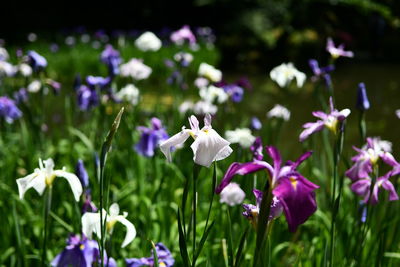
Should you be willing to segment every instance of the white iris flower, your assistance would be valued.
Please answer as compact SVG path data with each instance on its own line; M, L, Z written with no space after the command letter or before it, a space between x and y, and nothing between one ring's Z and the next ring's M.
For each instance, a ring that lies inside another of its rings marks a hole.
M112 233L115 223L119 222L125 226L127 231L123 242L121 247L123 248L133 241L136 236L136 230L133 224L129 221L126 218L129 213L125 212L121 215L118 213L120 212L118 203L113 203L110 207L109 214L103 209L103 220L107 220L106 221L105 225L108 232ZM82 217L82 233L91 240L94 232L100 239L101 237L100 212L94 213L90 212L86 212Z
M57 177L61 177L65 178L68 182L72 190L75 200L78 202L83 190L81 183L79 179L76 175L72 173L66 172L64 168L60 170L54 170L54 161L50 158L44 161L39 158L39 168L36 168L33 173L25 177L17 179L17 183L19 192L20 199L23 199L25 193L28 189L33 188L41 195L42 195L46 187L51 187L55 178Z
M191 127L190 131L183 126L182 131L160 144L160 149L170 163L172 161L171 152L171 148L183 144L191 135L195 141L191 145L194 155L193 159L196 164L208 167L212 164L213 161L218 161L224 159L229 156L232 152L228 141L222 138L211 126L211 114L206 114L204 121L204 126L201 130L199 127L199 123L196 117L192 115L189 119Z

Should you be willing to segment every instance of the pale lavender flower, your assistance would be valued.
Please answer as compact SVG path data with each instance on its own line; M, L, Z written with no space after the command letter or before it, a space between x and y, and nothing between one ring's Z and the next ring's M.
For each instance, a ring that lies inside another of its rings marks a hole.
M313 116L314 116L320 119L315 122L310 122L303 125L303 128L305 128L299 136L300 142L302 142L306 139L312 134L316 132L320 131L326 127L327 128L336 134L338 130L338 123L345 120L351 112L349 109L344 109L339 111L333 107L333 100L330 96L330 113L328 114L321 111L316 111L312 112Z
M344 48L344 44L340 44L338 47L335 47L335 45L332 39L332 38L329 37L327 40L326 50L330 53L333 58L335 59L342 56L343 57L347 57L351 58L354 57L354 53L351 51L345 51Z

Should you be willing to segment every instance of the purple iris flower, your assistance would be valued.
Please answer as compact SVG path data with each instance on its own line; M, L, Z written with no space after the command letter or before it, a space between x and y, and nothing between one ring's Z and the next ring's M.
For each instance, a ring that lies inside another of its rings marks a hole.
M83 186L83 187L87 188L89 185L89 177L84 165L83 161L80 159L79 159L76 165L75 172L76 176L77 175Z
M141 137L139 141L134 148L137 153L143 156L148 157L153 157L155 152L154 152L161 142L165 141L169 138L168 134L162 126L162 121L157 118L151 118L151 127L149 128L142 126L136 127L141 133Z
M338 122L344 121L350 113L350 109L344 109L340 111L334 108L333 103L332 97L330 97L330 113L328 114L321 111L316 111L312 112L313 116L314 116L320 119L315 122L310 122L303 125L303 128L305 128L299 136L300 142L302 142L306 139L312 134L316 132L320 131L326 127L327 128L336 134L338 129Z
M34 51L29 51L28 54L29 62L31 66L35 71L39 71L45 69L47 66L47 60L42 56L36 52Z
M371 187L372 181L370 177L363 178L358 180L351 185L351 190L357 194L363 197L363 202L366 203L370 202L372 204L378 204L378 195L381 188L389 192L389 201L394 201L399 199L397 192L393 185L389 179L392 175L391 170L383 176L378 177L373 185L372 194L371 193Z
M82 207L82 214L86 213L87 212L97 212L97 210L98 210L96 206L91 200L91 191L90 189L86 189L83 195L84 199L84 201Z
M100 100L99 101L99 96L95 88L90 88L84 85L81 85L78 90L77 93L77 100L80 110L85 111L89 110L89 109L98 105Z
M93 240L90 240L85 237L82 238L78 235L71 235L68 239L66 248L59 254L55 257L51 263L51 266L64 267L70 266L85 267L91 267L95 263L100 261L100 253L97 242ZM117 267L116 263L114 259L110 258L108 259L105 255L105 262L108 266L113 267Z
M242 101L244 92L243 88L235 84L230 84L223 86L224 91L230 96L232 101L237 103Z
M296 169L300 164L310 156L313 152L307 152L300 156L295 162L289 161L283 166L281 157L279 152L274 146L267 146L266 151L273 161L273 166L267 162L255 159L253 162L241 163L234 162L228 169L221 182L216 189L216 193L219 194L231 181L236 174L243 175L266 169L270 177L270 184L272 188L272 193L279 201L282 206L290 231L294 232L300 224L304 223L316 210L317 207L314 190L320 187L307 180Z
M378 201L378 195L381 188L389 192L389 201L399 200L399 198L395 188L388 178L400 174L400 165L390 152L391 150L391 145L388 141L383 141L378 138L367 138L367 145L360 149L353 147L358 153L355 157L351 158L355 163L350 169L346 171L346 176L350 178L353 182L350 189L357 194L363 197L364 203L376 204ZM393 168L391 171L373 181L369 175L380 158L381 160ZM371 192L371 186L373 187Z
M22 113L13 100L5 96L1 96L0 99L0 117L3 117L6 121L7 123L11 123L22 116Z
M256 199L256 205L250 204L244 204L242 205L245 211L241 213L243 216L250 220L254 227L257 227L258 217L260 211L261 201L262 203L263 192L259 190L255 189L253 189L253 194L255 195ZM270 213L268 219L270 221L277 217L281 215L283 208L281 202L276 198L278 197L273 197L273 198L270 209Z
M323 79L325 81L325 85L329 88L330 88L332 83L331 81L331 77L329 73L333 71L335 69L334 65L329 65L325 67L319 67L319 65L318 61L314 59L310 59L309 61L309 65L314 75L311 78L312 81L315 82L319 80L319 79Z
M260 120L256 117L252 117L251 121L251 125L250 125L252 129L256 130L260 130L262 128L262 124Z
M354 182L360 179L368 178L373 169L373 166L377 164L378 160L381 159L386 163L396 168L395 161L392 155L390 154L391 150L391 145L389 142L380 140L379 138L372 138L368 137L366 146L361 149L353 146L353 148L358 154L352 158L354 165L350 169L345 172L346 176L350 178Z
M19 90L13 93L13 96L17 104L24 102L27 102L28 98L28 93L26 89L24 88L20 88Z
M251 146L250 149L253 154L253 160L262 160L264 156L262 151L263 149L261 137L257 137L254 142Z
M161 243L157 243L155 246L156 251L158 259L159 266L161 266L170 267L174 265L175 261L171 253L165 245ZM127 267L151 266L154 266L154 258L152 255L151 257L145 258L146 257L138 258L131 258L125 259L125 260Z
M369 109L370 108L370 104L368 98L365 85L364 83L359 83L358 87L357 96L357 101L356 106L359 110L364 111Z
M335 45L332 39L333 38L328 38L327 41L326 49L331 55L334 59L335 59L341 56L344 57L350 57L350 58L354 57L354 53L351 51L345 51L344 48L344 44L341 44L337 47L335 47Z
M86 81L89 87L94 88L98 87L102 89L106 88L111 82L111 77L106 77L106 78L98 76L87 76Z
M53 90L54 94L56 94L56 95L60 93L61 87L61 83L58 82L51 79L47 79L46 82Z
M119 64L121 63L121 59L119 51L115 50L112 45L108 44L105 48L103 52L101 54L101 61L106 64L109 70L110 76L114 76L118 74L119 74Z

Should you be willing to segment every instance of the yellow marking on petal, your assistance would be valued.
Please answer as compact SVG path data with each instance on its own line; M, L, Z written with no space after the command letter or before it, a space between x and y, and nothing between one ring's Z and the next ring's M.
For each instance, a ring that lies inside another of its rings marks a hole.
M207 134L210 132L208 131L210 130L206 129L202 131Z
M106 225L108 231L110 232L113 228L117 221L118 220L111 220L107 222Z
M195 135L193 131L189 131L190 136L194 139L196 139Z
M159 262L159 266L162 266L163 267L167 265L163 262Z
M291 177L289 178L291 183L295 190L296 190L298 181L297 180L295 177Z
M56 176L53 174L51 175L46 177L45 182L47 186L51 186Z
M337 133L337 128L338 120L336 118L328 117L328 119L325 123L325 126L331 131L335 134Z
M81 244L80 247L81 250L84 250L85 247L84 244Z

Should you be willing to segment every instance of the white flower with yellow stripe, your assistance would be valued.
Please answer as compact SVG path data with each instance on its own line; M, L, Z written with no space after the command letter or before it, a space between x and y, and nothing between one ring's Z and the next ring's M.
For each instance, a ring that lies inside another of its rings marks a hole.
M83 190L81 183L79 179L76 175L72 173L66 172L64 168L60 170L54 170L54 161L50 158L43 161L39 158L39 168L36 168L33 173L22 178L17 179L17 183L19 192L20 199L23 199L25 193L28 189L33 188L41 195L42 195L46 187L51 187L56 177L60 177L65 178L68 182L72 190L75 200L78 202Z
M208 167L212 164L213 161L218 161L224 159L229 156L232 152L228 141L222 138L211 126L211 114L206 114L204 121L204 126L201 130L199 127L199 122L196 117L192 115L189 119L191 130L182 127L182 131L160 144L160 149L170 163L172 160L171 153L171 149L176 146L183 144L191 135L195 141L191 145L194 155L193 159L196 164Z
M109 214L103 209L103 221L105 221L106 230L111 234L112 234L115 225L118 221L126 227L126 234L123 242L121 246L123 248L133 241L136 236L136 230L133 224L126 219L128 213L124 211L122 215L119 214L120 211L118 203L113 203L110 207ZM87 238L92 239L94 232L100 239L101 237L100 212L94 213L90 212L86 212L82 217L82 232Z

